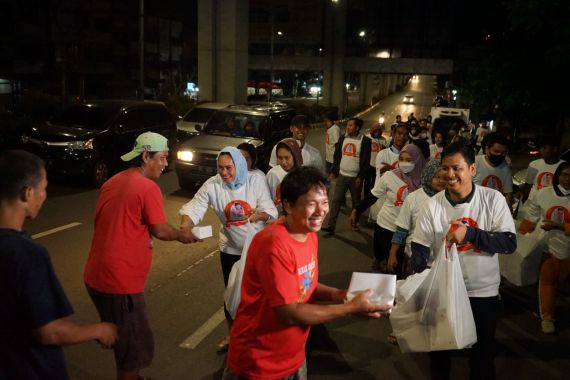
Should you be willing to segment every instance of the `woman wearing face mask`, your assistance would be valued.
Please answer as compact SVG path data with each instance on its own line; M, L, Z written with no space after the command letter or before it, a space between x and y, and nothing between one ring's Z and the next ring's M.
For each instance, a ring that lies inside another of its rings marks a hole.
M477 170L474 180L474 184L495 189L502 193L505 197L510 208L512 209L513 199L513 187L512 176L510 167L506 162L506 157L508 150L508 140L501 134L494 132L487 135L485 154L476 156L475 162Z
M415 144L408 144L400 151L398 167L386 173L381 177L377 179L374 187L371 192L351 213L350 222L353 228L358 227L358 222L360 215L381 197L387 196L378 214L374 234L374 254L375 258L372 266L373 270L386 272L386 265L391 245L392 236L396 228L396 221L401 207L407 195L421 186L421 174L425 165L425 159L420 149Z
M269 193L268 185L263 178L257 175L249 175L246 160L238 149L234 147L224 147L217 156L218 174L208 179L200 188L191 200L178 211L182 218L180 229L191 229L201 221L211 206L222 224L219 236L219 246L224 285L227 286L229 275L233 264L239 260L248 232L248 223L256 229L262 229L267 222L276 218L278 214ZM227 336L218 346L218 352L226 351L230 340ZM231 317L224 306L224 311L229 325L231 325Z
M555 333L555 306L557 285L564 283L569 277L570 273L570 163L562 162L555 171L551 186L540 189L534 198L529 199L526 214L519 228L519 233L525 234L535 229L539 220L543 223L538 227L546 231L544 239L547 251L543 256L540 267L539 288L539 303L542 322L541 326L543 333L550 334Z
M406 277L412 272L409 268L409 259L411 256L411 237L415 228L415 220L428 199L445 188L445 176L441 170L441 162L438 160L431 160L425 166L421 178L421 187L409 194L404 201L396 221L396 230L393 235L387 266L388 271L392 273L401 274L402 279ZM405 255L398 255L404 245Z
M277 143L276 150L276 156L278 165L274 167L268 172L266 176L271 196L280 213L282 208L281 204L280 189L280 185L284 177L294 168L302 166L303 162L301 150L296 140L292 138L286 138Z

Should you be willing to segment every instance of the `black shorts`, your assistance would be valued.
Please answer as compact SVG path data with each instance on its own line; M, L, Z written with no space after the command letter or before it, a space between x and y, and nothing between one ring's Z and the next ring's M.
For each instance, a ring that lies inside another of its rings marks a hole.
M87 286L87 290L98 311L101 321L115 323L119 329L119 337L114 347L115 361L118 370L125 371L139 370L149 366L151 364L154 354L154 340L147 314L146 305L143 293L131 294L112 294L102 293Z

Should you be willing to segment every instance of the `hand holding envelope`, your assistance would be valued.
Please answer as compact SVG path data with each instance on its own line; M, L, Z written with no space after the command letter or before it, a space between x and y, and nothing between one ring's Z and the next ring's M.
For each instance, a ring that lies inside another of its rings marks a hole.
M358 298L363 298L372 305L377 306L385 306L380 310L375 311L389 312L394 303L396 284L396 275L372 273L353 272L347 294L347 301L352 302ZM356 301L361 301L360 299Z

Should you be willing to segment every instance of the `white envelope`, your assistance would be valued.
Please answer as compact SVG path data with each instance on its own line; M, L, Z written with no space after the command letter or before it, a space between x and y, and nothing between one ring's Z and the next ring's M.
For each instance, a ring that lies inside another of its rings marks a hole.
M353 272L348 290L347 297L349 301L358 294L368 289L373 289L373 293L369 297L370 302L377 304L386 304L393 305L396 289L396 275L375 273Z
M213 235L212 228L211 224L207 226L197 226L193 227L191 231L194 236L199 239L202 239L210 237Z

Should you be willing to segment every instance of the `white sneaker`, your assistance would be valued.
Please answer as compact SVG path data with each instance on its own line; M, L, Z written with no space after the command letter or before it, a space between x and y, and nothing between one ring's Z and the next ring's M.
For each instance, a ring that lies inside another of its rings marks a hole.
M546 334L551 334L555 333L555 328L554 321L550 320L542 320L541 323L542 332Z

